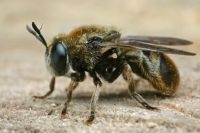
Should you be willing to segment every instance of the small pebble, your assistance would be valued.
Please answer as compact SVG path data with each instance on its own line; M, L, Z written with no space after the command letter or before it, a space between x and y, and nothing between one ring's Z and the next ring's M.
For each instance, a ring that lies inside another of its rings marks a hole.
M159 125L155 124L157 123L152 122L148 122L147 125L148 128L154 128Z

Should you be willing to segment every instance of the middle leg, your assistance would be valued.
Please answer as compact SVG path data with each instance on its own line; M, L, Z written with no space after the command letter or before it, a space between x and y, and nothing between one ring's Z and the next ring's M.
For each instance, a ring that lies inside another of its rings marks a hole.
M90 106L90 115L88 119L86 121L87 126L88 125L92 124L95 118L95 112L96 114L95 110L96 111L97 100L98 102L101 87L99 86L97 86L94 91L92 95Z
M102 84L102 83L98 76L97 76L95 71L91 71L93 72L90 72L91 77L93 78L93 81L96 87L93 92L90 104L90 115L88 119L87 119L85 123L88 125L92 124L95 118L96 108L97 102L99 98L101 88Z

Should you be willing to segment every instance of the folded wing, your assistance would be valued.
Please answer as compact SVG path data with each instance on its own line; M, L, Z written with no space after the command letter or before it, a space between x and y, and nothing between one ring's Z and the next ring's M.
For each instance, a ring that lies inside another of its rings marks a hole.
M188 45L192 44L192 42L184 39L169 37L164 37L148 36L127 36L120 39L122 40L131 41L135 41L148 43L162 45Z
M119 48L128 49L134 49L150 51L165 53L170 54L188 55L191 56L196 54L191 52L180 50L172 48L165 47L163 46L158 46L161 45L188 45L193 43L187 40L175 38L165 37L157 37L139 36L128 36L122 38L118 41L114 43L108 42L104 43L99 46L104 47Z

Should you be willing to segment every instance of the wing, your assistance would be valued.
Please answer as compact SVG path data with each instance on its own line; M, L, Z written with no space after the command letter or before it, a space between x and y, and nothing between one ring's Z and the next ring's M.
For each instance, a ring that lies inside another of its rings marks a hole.
M134 49L150 51L157 52L172 54L187 55L191 55L189 56L196 55L195 53L185 51L171 48L155 45L154 45L151 43L144 42L140 41L132 40L126 40L122 39L117 42L115 43L104 43L99 46L104 47L116 48L129 49Z
M148 36L127 36L120 39L123 41L129 41L134 42L132 41L142 42L154 44L163 45L188 45L192 44L192 42L184 39L169 37L164 37Z

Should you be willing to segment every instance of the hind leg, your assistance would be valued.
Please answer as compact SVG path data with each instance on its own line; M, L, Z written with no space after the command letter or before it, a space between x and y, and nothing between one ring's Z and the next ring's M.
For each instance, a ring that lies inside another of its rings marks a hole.
M128 82L129 86L129 92L132 98L134 98L147 109L152 110L157 110L159 109L148 104L144 98L139 94L135 91L136 83L136 82L133 77L131 68L130 68L127 64L124 68L122 75L124 79Z

